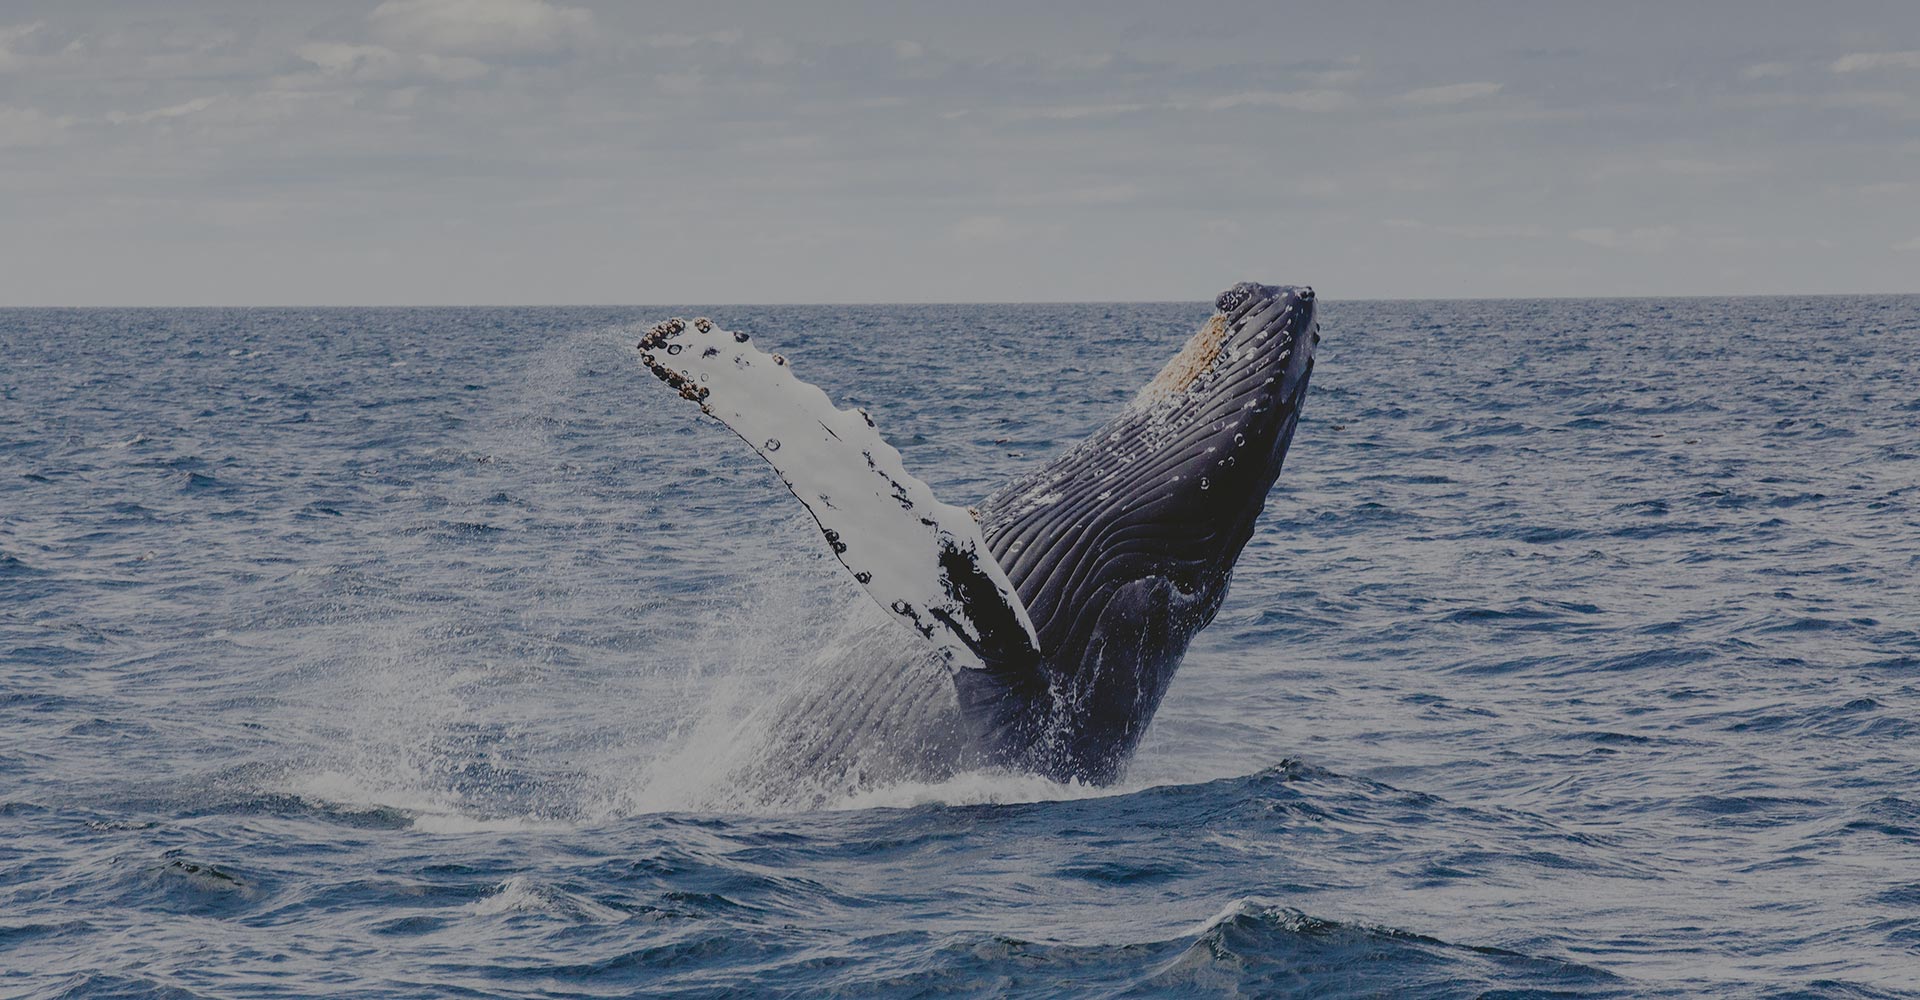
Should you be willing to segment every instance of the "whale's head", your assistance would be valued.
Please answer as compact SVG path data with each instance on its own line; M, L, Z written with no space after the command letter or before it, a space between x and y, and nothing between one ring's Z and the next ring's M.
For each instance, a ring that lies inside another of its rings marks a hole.
M1233 565L1253 531L1296 428L1319 337L1314 293L1309 288L1240 283L1218 295L1212 315L1123 412L1079 445L1037 472L997 492L983 504L984 535L1027 607L1045 658L1039 678L1022 688L1002 677L961 679L961 700L1020 764L1061 778L1112 781L1142 735L1194 633L1210 622L1224 598ZM1016 721L1047 718L1045 726Z
M1230 508L1247 519L1257 515L1278 473L1298 418L1319 337L1314 293L1311 288L1270 286L1243 281L1218 295L1214 313L1135 398L1131 406L1105 430L1111 444L1121 445L1122 459L1135 460L1149 455L1175 462L1165 482L1152 485L1157 495L1204 507L1216 517ZM1225 555L1229 568L1238 545Z

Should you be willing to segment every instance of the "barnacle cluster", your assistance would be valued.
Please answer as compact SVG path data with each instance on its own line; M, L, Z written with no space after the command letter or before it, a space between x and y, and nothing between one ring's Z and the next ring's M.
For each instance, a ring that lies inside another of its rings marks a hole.
M686 371L673 368L661 360L655 352L663 349L669 356L679 354L683 346L672 341L687 329L687 321L677 317L655 324L637 344L642 362L660 379L674 389L684 398L701 406L703 412L708 410L705 401L711 390L697 384ZM712 322L704 317L693 321L693 325L703 333L712 330Z

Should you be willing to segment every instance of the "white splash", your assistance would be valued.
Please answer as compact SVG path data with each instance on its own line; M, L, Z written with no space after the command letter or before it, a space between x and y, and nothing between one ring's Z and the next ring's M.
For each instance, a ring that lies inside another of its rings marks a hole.
M1075 780L1064 784L1036 775L997 771L964 772L939 782L903 782L861 791L829 804L826 808L833 811L884 808L908 808L925 805L963 806L978 805L1004 805L1052 801L1067 801L1124 795L1139 791L1140 786L1118 784L1106 786L1087 785Z
M515 816L490 817L475 815L454 799L426 791L429 780L403 761L384 781L369 783L365 775L332 770L290 775L279 788L314 807L351 812L381 810L394 812L406 817L411 830L431 834L455 835L459 834L571 830L574 824Z
M615 923L625 920L628 914L577 894L538 884L525 875L516 875L501 883L494 892L469 905L467 911L475 915L486 916L521 913L530 913L582 922Z

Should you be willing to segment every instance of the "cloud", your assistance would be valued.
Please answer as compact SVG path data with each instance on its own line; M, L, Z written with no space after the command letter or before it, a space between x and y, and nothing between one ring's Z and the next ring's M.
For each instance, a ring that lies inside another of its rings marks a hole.
M680 97L686 97L698 94L707 87L705 75L696 71L685 73L664 73L655 75L654 83L663 93Z
M1139 201L1143 194L1141 186L1131 183L1096 183L1073 185L1030 194L1009 196L1001 200L1002 204L1045 207L1128 204Z
M764 67L775 68L789 65L797 58L798 50L792 43L782 38L775 37L757 40L749 46L747 55L750 60Z
M965 217L950 228L951 238L963 242L997 242L1011 239L1018 235L1019 227L1004 216L992 215Z
M1750 161L1735 161L1680 157L1663 157L1646 161L1655 172L1678 176L1701 177L1748 173L1766 169L1767 164Z
M485 56L551 52L569 47L585 38L595 24L591 10L562 6L541 0L386 0L367 15L377 36L393 45L417 47L438 52Z
M1782 62L1768 62L1748 66L1740 72L1740 77L1745 80L1754 80L1785 77L1791 75L1794 71L1794 67L1790 64Z
M1569 233L1570 238L1578 242L1610 249L1644 253L1662 253L1669 249L1680 236L1679 228L1671 225L1659 225L1622 231L1609 227L1599 227L1578 229Z
M106 117L108 122L116 125L131 124L143 124L160 120L182 117L199 113L206 110L214 104L217 98L209 97L201 97L173 105L138 113L110 112Z
M1834 74L1887 69L1920 69L1920 50L1868 53L1853 53L1842 56L1829 67Z
M359 81L389 81L421 78L454 82L477 78L489 70L485 63L467 56L445 56L434 53L400 53L383 46L325 42L301 45L295 52L300 58L314 65L326 76Z
M1218 112L1246 108L1275 108L1313 113L1327 113L1350 108L1355 102L1351 95L1335 90L1264 91L1241 92L1211 97L1167 101L1043 106L1014 109L1007 116L1013 120L1069 120L1126 115L1155 111L1187 112L1191 111Z
M1059 225L1012 218L997 213L965 217L948 228L948 236L955 244L996 245L1013 243L1037 238L1058 236L1062 230Z
M51 116L34 108L23 108L0 105L0 148L51 145L59 141L70 122L68 118Z
M1039 107L1014 109L1007 114L1011 120L1068 120L1133 114L1147 111L1172 109L1174 105L1163 103L1134 103L1093 104ZM956 113L949 113L949 117L958 117Z
M1477 240L1520 239L1535 239L1552 235L1545 227L1535 224L1484 224L1470 225L1448 224L1430 224L1414 219L1390 219L1385 222L1386 227L1397 229L1430 232L1449 237Z
M1320 87L1331 88L1345 87L1358 82L1366 75L1363 71L1353 65L1341 68L1314 70L1301 72L1299 77Z
M1758 110L1782 110L1805 109L1828 110L1877 110L1895 112L1905 111L1914 105L1916 98L1898 90L1845 90L1822 94L1783 92L1759 94L1731 95L1716 99L1716 104L1731 109Z
M1892 245L1891 249L1895 251L1906 252L1920 252L1920 237L1917 237L1898 243Z
M699 34L677 33L664 33L646 36L641 39L641 43L651 48L670 49L680 49L689 48L702 44L711 44L724 46L736 44L744 37L742 32L732 29Z
M1402 31L1382 34L1341 4L1291 16L1252 10L1226 19L1155 7L1153 30L1130 35L1125 13L1075 13L996 24L992 15L794 13L769 19L709 5L607 4L578 0L360 0L347 4L178 4L162 17L135 0L0 5L0 202L15 253L0 295L82 299L552 300L701 294L703 271L624 232L701 223L703 253L737 252L774 276L754 294L792 298L1199 296L1252 258L1354 294L1556 294L1767 289L1910 287L1920 229L1898 220L1920 185L1920 70L1899 68L1920 39L1869 35L1789 4L1737 38L1707 16L1678 20L1649 48L1642 25L1580 17L1581 48L1538 52L1530 25L1409 6ZM172 245L180 220L239 200L284 207L284 215L247 224L311 251L299 267L276 267L231 240ZM232 277L165 285L140 261L213 254ZM754 240L813 240L836 225L855 235L819 241L820 253L753 257ZM366 239L395 247L402 261L448 261L377 270L357 253ZM1299 57L1274 54L1272 40L1282 29L1333 41ZM93 288L83 264L124 246L126 258ZM1172 233L1145 252L1123 239L1127 231ZM1733 259L1752 277L1722 281L1715 269ZM1203 23L1189 41L1166 41L1164 29ZM1472 135L1428 126L1472 117ZM970 262L963 282L932 263ZM1789 232L1805 244L1779 250L1766 240ZM92 230L73 222L80 208L100 215ZM1298 238L1269 247L1276 224Z
M1211 111L1228 110L1243 107L1275 107L1308 112L1321 113L1337 111L1352 105L1352 97L1341 90L1314 90L1278 92L1274 91L1248 91L1212 98L1197 102L1192 106Z
M1429 107L1453 105L1495 94L1502 89L1503 84L1483 81L1453 84L1416 89L1399 95L1395 100L1406 104Z
M1696 157L1651 155L1644 152L1638 155L1610 158L1596 165L1590 175L1596 180L1606 180L1617 177L1674 177L1708 179L1730 178L1765 172L1773 167L1770 163L1747 159L1712 159Z
M314 65L329 76L351 76L397 62L399 54L382 46L322 42L302 45L295 52L303 60Z
M18 57L12 50L13 44L36 32L43 26L43 22L37 22L0 28L0 72L6 71L18 64Z
M1137 185L1130 183L1118 183L1083 187L1072 190L1061 196L1059 200L1069 204L1100 205L1129 203L1138 200L1141 196L1141 190Z

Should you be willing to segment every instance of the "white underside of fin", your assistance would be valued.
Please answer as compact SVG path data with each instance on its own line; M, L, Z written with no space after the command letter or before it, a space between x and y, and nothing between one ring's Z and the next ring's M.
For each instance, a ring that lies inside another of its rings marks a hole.
M981 651L1018 649L1024 632L1024 655L1038 656L1037 637L1020 598L987 546L977 522L967 510L938 501L928 486L906 471L898 451L884 440L864 411L837 409L822 390L797 378L782 356L757 350L746 335L725 331L703 319L688 322L677 319L656 325L639 345L643 361L656 375L736 433L766 460L813 515L835 554L870 596L911 628L950 653L956 666L981 667Z

